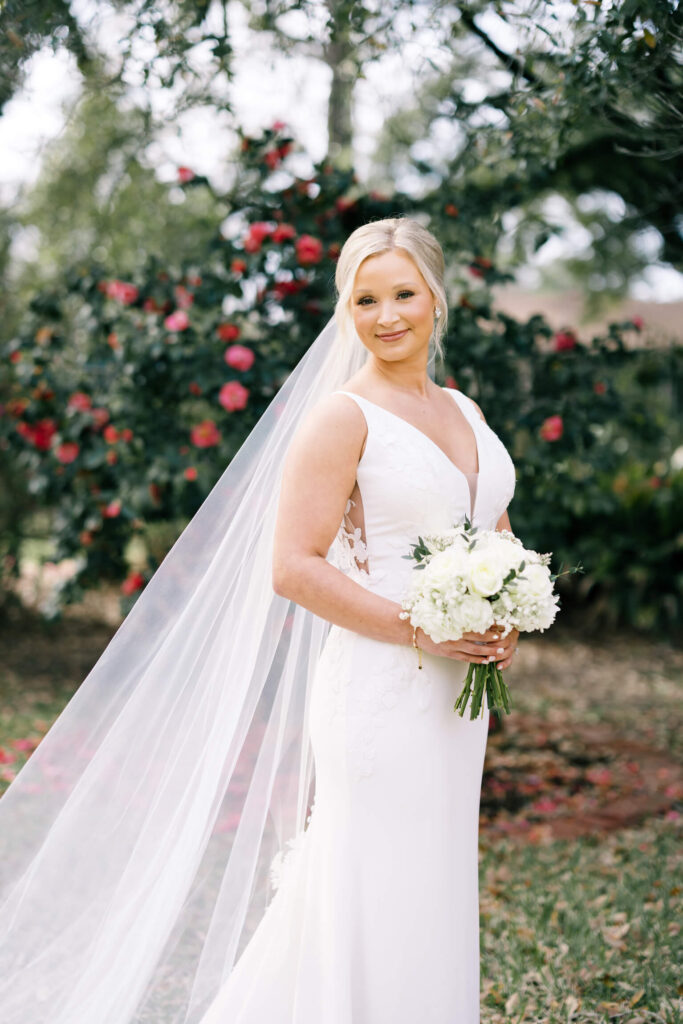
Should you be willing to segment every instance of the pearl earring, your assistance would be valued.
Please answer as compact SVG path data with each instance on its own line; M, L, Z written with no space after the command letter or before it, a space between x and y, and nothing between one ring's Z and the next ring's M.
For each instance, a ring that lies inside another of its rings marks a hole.
M434 312L435 317L438 319L441 315L441 309L437 307Z

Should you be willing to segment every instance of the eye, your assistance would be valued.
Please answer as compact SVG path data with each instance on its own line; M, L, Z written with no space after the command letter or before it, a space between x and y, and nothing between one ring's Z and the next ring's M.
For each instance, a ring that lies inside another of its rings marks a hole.
M364 296L358 300L357 305L366 305L370 302L374 301L371 296ZM415 293L410 290L403 290L398 293L398 297L400 298L403 296L412 297Z

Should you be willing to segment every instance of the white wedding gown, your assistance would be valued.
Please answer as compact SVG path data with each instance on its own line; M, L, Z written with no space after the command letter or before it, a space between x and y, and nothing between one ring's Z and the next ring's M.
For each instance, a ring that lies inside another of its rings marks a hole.
M479 1024L478 812L489 712L473 721L454 712L467 664L422 653L423 670L419 670L417 651L332 626L315 673L310 710L310 731L315 760L316 795L306 829L290 847L281 869L279 887L252 937L200 1024ZM366 446L356 473L360 499L351 507L327 558L371 591L400 602L413 562L403 558L420 535L447 528L469 516L480 527L493 529L512 497L515 482L512 461L498 437L481 419L468 397L449 389L473 429L478 451L479 476L470 480L420 429L368 400L344 391L360 406L369 427Z

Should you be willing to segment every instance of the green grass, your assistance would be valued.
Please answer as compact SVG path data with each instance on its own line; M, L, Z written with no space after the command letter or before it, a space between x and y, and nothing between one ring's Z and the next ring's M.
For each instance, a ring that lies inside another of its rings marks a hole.
M596 836L554 841L542 846L499 841L482 843L480 897L482 966L482 1024L564 1024L574 1022L618 1021L634 1024L681 1024L680 962L681 880L676 878L680 840L676 823L656 818L643 827Z

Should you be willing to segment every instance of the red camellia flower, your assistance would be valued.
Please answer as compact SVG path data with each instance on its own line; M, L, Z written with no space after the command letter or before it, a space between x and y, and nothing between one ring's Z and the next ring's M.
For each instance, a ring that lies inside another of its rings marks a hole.
M107 409L102 407L93 407L90 411L95 429L100 429L108 422L110 415Z
M67 407L79 411L87 411L91 409L92 405L91 399L85 392L75 392L68 398Z
M120 349L121 347L117 334L112 331L107 337L107 344L115 351Z
M116 443L119 438L119 432L112 424L106 426L103 432L103 436L106 442L110 444Z
M335 207L338 212L343 213L351 209L356 205L355 200L350 199L343 197L339 197L335 202Z
M224 357L225 362L234 369L241 371L248 371L254 363L255 357L254 352L242 345L232 345L226 349Z
M221 436L213 420L205 420L191 428L190 435L191 442L197 447L204 448L218 444Z
M482 278L484 276L483 271L480 267L474 264L470 264L468 268L471 275L478 278Z
M290 141L283 143L277 148L277 152L282 160L292 151L293 147L293 143Z
M320 240L310 235L302 235L297 240L295 245L297 258L300 264L307 265L317 263L322 259L323 246Z
M222 386L219 393L219 403L229 412L241 410L246 406L250 392L239 381L229 381Z
M275 282L271 290L273 295L280 300L289 295L293 295L305 288L307 282L299 280L282 280Z
M188 390L192 395L199 396L202 394L202 390L199 384L195 382L190 382Z
M179 183L184 184L194 179L195 175L194 171L190 168L186 166L179 166L177 170L178 179Z
M453 389L457 389L457 384L456 379L450 375L445 378L445 383L447 387Z
M271 237L273 242L282 242L294 238L296 234L296 230L294 226L290 224L284 223L279 225L274 230Z
M49 450L53 438L57 430L56 423L50 419L38 420L33 426L31 440L37 449L45 451Z
M540 428L539 433L542 439L551 442L560 439L563 433L563 420L561 415L553 415L544 420Z
M657 489L661 487L662 481L660 477L656 476L653 476L648 479L648 484L651 489Z
M445 212L448 216L455 217L459 216L459 211L458 207L451 203L450 203L445 206Z
M643 317L637 316L633 316L631 319L632 326L638 331L641 331L644 325Z
M231 323L222 323L217 326L216 332L221 341L229 342L234 341L240 336L241 332L240 328L236 325Z
M118 456L115 450L111 449L106 453L105 459L106 457L106 462L110 465L116 464L118 460Z
M250 226L244 239L243 244L245 251L253 253L259 251L264 241L273 231L273 226L268 222L255 222Z
M104 282L104 290L107 297L117 300L126 305L130 305L137 300L139 293L137 287L129 283L118 280Z
M132 429L128 428L123 428L120 433L120 439L127 442L131 441L134 435Z
M22 354L19 350L15 350L10 353L9 359L11 363L15 364L22 360Z
M80 449L78 443L74 442L64 442L57 447L56 456L59 461L64 464L72 463L77 457Z
M270 150L265 153L263 157L264 162L272 171L278 166L282 159L279 152L276 148L275 150Z
M85 530L80 532L79 536L79 540L82 546L90 546L93 540L93 536L91 532Z
M193 466L185 468L183 476L189 481L195 481L197 478L197 469Z
M155 504L160 503L162 495L161 487L156 483L154 482L149 484L148 490L151 498Z
M175 311L164 319L164 326L170 331L179 331L184 330L188 327L190 322L187 313L182 309Z
M606 384L602 381L596 381L593 386L594 393L599 394L597 395L602 395L606 393Z
M105 518L115 518L119 516L122 508L122 503L120 499L116 499L109 503L105 506L102 513Z
M139 572L132 572L128 576L121 585L121 590L124 595L129 596L145 587L145 580L143 575Z
M241 259L236 258L231 261L231 271L236 274L242 274L247 270L247 265L245 261Z
M149 297L144 300L143 305L143 309L147 312L159 313L162 312L164 307L158 304L156 300L152 297Z
M575 348L577 341L575 334L571 331L559 331L554 336L554 347L556 352L558 352Z

